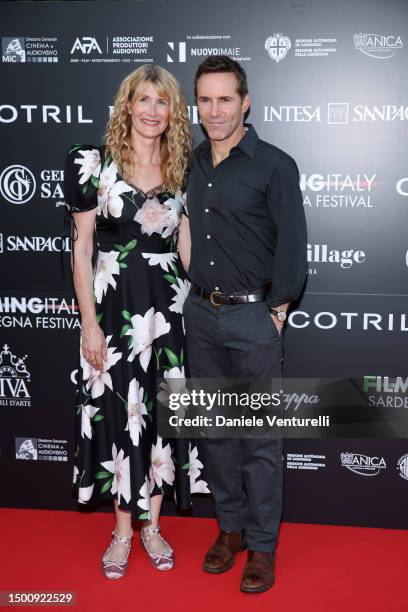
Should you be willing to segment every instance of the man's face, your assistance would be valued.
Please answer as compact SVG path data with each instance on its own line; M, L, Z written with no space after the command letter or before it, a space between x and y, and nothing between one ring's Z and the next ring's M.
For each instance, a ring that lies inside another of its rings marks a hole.
M210 74L204 74L198 79L197 86L197 106L201 121L211 140L218 141L226 140L238 133L242 129L245 112L249 109L249 99L247 94L242 100L237 91L238 83L236 76L232 73L214 73Z

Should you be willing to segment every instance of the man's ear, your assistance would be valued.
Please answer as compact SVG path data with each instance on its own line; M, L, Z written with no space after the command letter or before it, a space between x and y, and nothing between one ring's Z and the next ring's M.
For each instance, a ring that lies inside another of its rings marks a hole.
M248 110L250 106L250 101L249 94L246 94L243 99L242 102L242 113L245 114Z

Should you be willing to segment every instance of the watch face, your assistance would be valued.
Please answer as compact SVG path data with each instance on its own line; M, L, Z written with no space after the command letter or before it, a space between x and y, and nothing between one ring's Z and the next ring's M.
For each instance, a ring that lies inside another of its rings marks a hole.
M285 321L287 316L285 312L281 311L279 311L277 317L280 322L284 322Z

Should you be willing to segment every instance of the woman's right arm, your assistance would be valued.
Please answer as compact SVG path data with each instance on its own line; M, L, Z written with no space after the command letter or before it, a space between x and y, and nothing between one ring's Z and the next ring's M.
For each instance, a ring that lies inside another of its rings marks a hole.
M73 281L81 315L82 329L82 351L84 359L96 369L103 370L104 362L107 358L106 344L105 337L97 321L95 307L93 287L92 255L93 251L93 238L95 225L96 209L87 212L73 213L75 223L77 231L77 238L73 242L73 253L72 257L73 263Z

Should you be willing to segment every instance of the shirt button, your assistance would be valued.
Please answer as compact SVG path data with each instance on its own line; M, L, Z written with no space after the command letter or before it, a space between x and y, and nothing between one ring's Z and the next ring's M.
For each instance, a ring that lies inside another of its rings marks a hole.
M209 239L211 238L211 235L208 235L206 236L208 240Z
M210 183L212 182L208 183L208 187L212 188L210 187L212 187L212 183Z
M219 287L217 285L214 290L217 291L219 291Z
M206 207L205 212L208 213L209 211L208 207L207 209Z
M214 261L210 261L210 265L213 266L215 262Z

